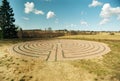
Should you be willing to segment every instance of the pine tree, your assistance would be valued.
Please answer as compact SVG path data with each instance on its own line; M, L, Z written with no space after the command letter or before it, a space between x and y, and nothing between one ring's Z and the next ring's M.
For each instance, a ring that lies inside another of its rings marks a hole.
M2 35L2 30L1 32L2 26L2 16L1 9L1 5L0 7L0 37L3 38Z
M14 22L15 22L13 10L10 6L8 1L7 0L3 0L2 3L2 5L0 7L0 22L1 34L1 38L8 38L6 39L12 38L16 38L17 36L17 27L15 27Z

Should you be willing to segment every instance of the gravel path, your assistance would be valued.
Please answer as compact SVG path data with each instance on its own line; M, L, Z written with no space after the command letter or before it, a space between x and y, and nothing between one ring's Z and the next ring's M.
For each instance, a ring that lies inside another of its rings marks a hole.
M67 40L64 39L60 40L45 40L27 42L16 44L9 48L9 52L13 55L15 54L17 55L19 54L21 56L26 56L35 58L39 58L43 60L50 61L56 61L67 60L71 60L82 59L89 58L97 56L100 56L108 53L109 51L110 53L110 49L106 44L97 42L90 41L78 40Z

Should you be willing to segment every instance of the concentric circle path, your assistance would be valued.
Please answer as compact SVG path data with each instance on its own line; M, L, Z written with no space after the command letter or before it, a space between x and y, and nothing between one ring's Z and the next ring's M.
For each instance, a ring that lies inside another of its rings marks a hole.
M22 43L16 44L11 47L10 48L9 50L11 54L17 54L26 56L35 58L39 58L47 61L51 61L66 60L70 60L81 59L93 57L102 55L107 54L110 50L110 49L106 44L97 42L90 41L78 40L46 40L42 41L34 41Z

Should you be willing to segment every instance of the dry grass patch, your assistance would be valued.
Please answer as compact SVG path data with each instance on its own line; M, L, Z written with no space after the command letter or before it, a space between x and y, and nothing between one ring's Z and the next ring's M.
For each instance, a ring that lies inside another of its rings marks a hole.
M106 35L102 34L104 35L98 34L96 35L77 35L65 36L59 37L57 38L70 39L76 39L87 40L85 39L90 40L115 40L113 41L117 40L120 40L120 35L112 35L106 34L108 35L104 34Z
M50 62L42 61L37 59L19 58L12 56L9 55L7 51L4 50L4 48L6 48L11 45L13 44L9 42L8 43L10 44L8 44L4 42L0 43L1 47L0 45L0 81L120 81L120 45L120 41L112 42L114 41L109 41L101 40L101 42L107 43L110 47L111 48L111 52L101 57L97 57L93 59L85 60L67 61ZM91 38L90 40L92 40Z

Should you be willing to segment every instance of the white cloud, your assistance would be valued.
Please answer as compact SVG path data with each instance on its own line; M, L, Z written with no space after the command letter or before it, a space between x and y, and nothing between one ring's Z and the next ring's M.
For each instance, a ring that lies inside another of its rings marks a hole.
M115 15L115 16L117 16L117 19L120 19L120 7L116 7L116 8L111 7L109 3L107 3L103 5L102 11L101 10L100 17L102 17L104 19L100 22L100 24L103 23L102 25L105 24L110 20L111 17ZM103 23L104 22L104 23Z
M120 20L120 16L119 14L117 19Z
M34 9L34 13L37 14L44 15L44 12L40 10Z
M53 18L55 15L55 13L51 11L50 10L47 14L47 19Z
M100 15L102 18L108 18L112 15L111 11L111 7L109 3L105 3L107 4L104 4L101 12Z
M80 21L80 25L89 26L89 24L85 21Z
M25 17L22 18L25 20L29 20L29 18Z
M27 13L27 14L33 11L34 9L34 3L32 2L28 2L26 3L25 4L25 13Z
M103 5L102 4L102 3L96 0L93 0L91 4L89 4L89 7L94 7Z
M71 23L70 27L76 27L78 25L72 24Z
M106 18L104 19L100 22L100 25L103 25L110 21L110 20Z
M35 6L33 2L26 2L25 5L25 13L28 14L32 12L32 13L37 14L44 15L44 12L40 10L35 9L34 6Z

